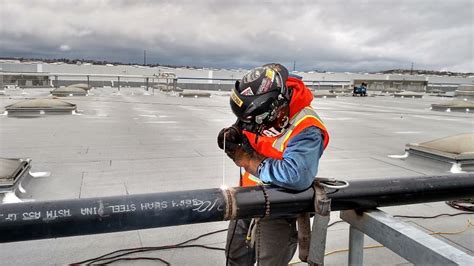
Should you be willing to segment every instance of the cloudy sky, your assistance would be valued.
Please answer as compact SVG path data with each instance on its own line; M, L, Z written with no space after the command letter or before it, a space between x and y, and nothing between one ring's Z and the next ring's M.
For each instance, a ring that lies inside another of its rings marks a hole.
M280 62L292 69L295 60L297 70L354 71L373 71L400 68L410 69L412 61L415 69L423 69L473 72L473 0L447 0L327 1L261 1L190 0L184 1L92 0L0 0L0 57L78 58L139 63L143 63L143 51L147 50L147 63L235 68L239 67L246 68L268 62Z

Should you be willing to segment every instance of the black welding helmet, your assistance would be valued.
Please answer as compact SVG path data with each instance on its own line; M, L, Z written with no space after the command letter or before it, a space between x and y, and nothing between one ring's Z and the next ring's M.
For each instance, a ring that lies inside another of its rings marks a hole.
M288 104L290 99L289 92L285 84L288 77L288 70L283 66L279 64L269 64L255 68L246 73L240 81L236 81L235 86L231 93L230 103L232 111L238 117L238 123L241 128L251 132L259 134L277 119L280 106Z

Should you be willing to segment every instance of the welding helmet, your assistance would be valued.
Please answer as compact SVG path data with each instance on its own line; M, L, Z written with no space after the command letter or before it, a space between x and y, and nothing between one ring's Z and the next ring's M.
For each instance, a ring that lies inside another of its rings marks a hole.
M290 99L290 92L286 86L286 81L288 77L288 70L283 66L279 64L268 64L261 67L254 68L245 74L241 80L236 81L235 86L232 91L230 101L231 109L238 119L238 125L243 129L259 135L272 136L278 136L285 130L288 124L288 107Z

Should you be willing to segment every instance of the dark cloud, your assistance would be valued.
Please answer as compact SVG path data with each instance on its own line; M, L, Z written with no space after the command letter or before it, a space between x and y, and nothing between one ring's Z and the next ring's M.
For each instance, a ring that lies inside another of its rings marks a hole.
M53 1L0 0L1 25L0 30L1 56L74 57L129 62L142 62L143 50L147 50L148 62L153 63L223 67L248 67L275 60L291 66L295 60L299 70L370 71L394 68L409 68L413 61L416 68L472 72L473 6L472 1L285 1L136 1L129 0L87 1L57 0Z

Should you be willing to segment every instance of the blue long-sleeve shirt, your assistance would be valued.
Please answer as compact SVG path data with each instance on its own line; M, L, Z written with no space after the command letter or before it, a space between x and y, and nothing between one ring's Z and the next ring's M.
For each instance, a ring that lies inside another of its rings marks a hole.
M272 183L278 186L294 190L303 190L310 187L317 173L319 164L319 159L323 152L323 137L319 128L313 126L305 129L291 139L288 144L283 154L283 159L281 160L270 158L265 159L259 170L259 178L265 183Z

